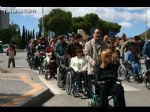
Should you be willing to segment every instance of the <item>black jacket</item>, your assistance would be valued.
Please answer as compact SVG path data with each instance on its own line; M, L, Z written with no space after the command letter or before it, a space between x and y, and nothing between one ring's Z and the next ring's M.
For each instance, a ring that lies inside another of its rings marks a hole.
M107 84L114 83L116 83L117 77L118 76L117 71L117 66L114 64L109 64L107 68L104 69L99 67L101 66L97 64L97 65L94 66L94 70L95 80L98 81L106 81Z

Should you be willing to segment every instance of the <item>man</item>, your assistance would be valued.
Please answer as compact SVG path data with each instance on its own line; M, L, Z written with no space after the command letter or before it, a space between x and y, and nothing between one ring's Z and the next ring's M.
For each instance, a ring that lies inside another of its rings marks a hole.
M122 46L121 50L122 60L124 60L124 52L128 51L129 47L130 48L133 50L134 58L134 59L138 61L140 56L140 49L139 42L140 38L137 36L134 37L134 38L130 40L125 42L126 43Z
M9 56L8 61L8 68L10 68L10 67L11 61L14 69L15 67L15 62L16 50L14 45L12 44L10 44L9 48L7 50L7 56Z
M143 48L142 53L143 56L145 61L145 65L147 70L150 69L150 40L147 40L149 41L145 43Z
M69 65L68 60L66 56L66 50L68 46L69 45L65 42L64 37L65 36L60 35L62 36L57 37L59 38L59 42L57 42L55 48L54 49L54 53L56 57L56 62L58 67L60 64L60 62L64 64L64 65L68 67ZM59 87L64 88L65 82L65 74L63 75L61 75L61 81L60 85L58 84Z
M97 27L94 31L93 35L93 39L89 40L87 43L86 41L85 48L87 51L88 55L92 57L95 61L98 65L100 61L98 60L100 60L99 57L102 51L108 47L106 43L102 41L104 40L103 39L101 33L102 33L100 29L98 28Z
M102 51L108 47L107 45L103 40L101 33L102 33L100 29L99 28L95 28L94 32L93 33L93 39L92 39L87 42L86 41L85 47L86 53L87 51L86 55L90 56L94 61L96 64L100 64L101 61L99 57L100 57ZM88 86L89 90L88 93L90 97L91 95L91 87L92 89L91 84L92 86L91 81L92 80L94 75L94 71L93 70L95 69L92 69L93 67L89 70L88 71Z
M55 48L54 49L54 53L56 57L56 61L59 66L59 62L61 58L62 60L66 58L66 50L68 46L69 45L65 42L64 37L65 36L60 35L62 36L57 37L59 38L59 42L57 42Z
M83 49L81 44L79 43L82 42L83 38L82 35L78 34L74 36L74 42L69 45L66 52L67 53L69 58L76 56L75 53L76 48L80 48Z

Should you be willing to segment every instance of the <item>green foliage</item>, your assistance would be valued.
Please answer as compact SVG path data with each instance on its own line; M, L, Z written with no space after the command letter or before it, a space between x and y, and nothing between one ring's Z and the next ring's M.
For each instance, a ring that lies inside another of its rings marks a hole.
M55 32L57 35L62 34L66 34L68 32L77 32L77 30L81 28L82 29L86 32L89 33L91 28L98 27L102 30L104 36L106 34L111 30L115 32L115 33L119 33L121 28L120 24L108 22L103 20L98 17L98 15L93 13L87 14L83 17L72 17L72 16L71 12L67 12L60 9L53 9L51 12L43 17L44 22L45 36L49 35L48 34L49 29ZM42 20L40 17L39 24L39 34L41 31L42 24Z

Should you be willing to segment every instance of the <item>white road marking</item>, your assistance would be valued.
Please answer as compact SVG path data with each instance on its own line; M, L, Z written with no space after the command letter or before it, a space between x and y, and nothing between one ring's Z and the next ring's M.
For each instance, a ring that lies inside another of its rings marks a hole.
M49 81L45 80L44 76L39 76L39 79L48 87L49 87L52 92L54 92L54 94L66 94L66 91L62 90L58 87L57 88L57 84L56 80L51 80ZM140 89L133 87L130 86L126 84L122 84L124 88L124 91L140 91ZM40 73L38 71L30 69L31 68L25 68L23 69L31 70L36 73ZM17 65L19 67L23 67L18 65Z
M19 79L15 79L7 78L0 78L0 80L16 80L21 81Z
M124 86L124 91L140 91L140 89L133 87L130 86L126 84L122 84L123 88Z
M65 90L61 90L57 85L57 83L55 79L54 80L50 80L50 81L45 80L44 76L38 76L41 81L55 94L67 94Z

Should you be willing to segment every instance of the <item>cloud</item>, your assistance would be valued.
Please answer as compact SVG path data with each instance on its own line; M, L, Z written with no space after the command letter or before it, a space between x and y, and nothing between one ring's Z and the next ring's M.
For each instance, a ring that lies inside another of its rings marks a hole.
M123 22L118 23L124 28L132 28L133 26L131 23L123 21Z
M55 8L59 8L66 11L71 11L73 16L74 17L79 16L83 16L88 13L94 13L98 14L99 17L105 20L112 21L118 20L122 19L128 21L126 20L130 20L135 19L135 18L140 20L142 17L140 13L134 12L129 12L130 10L134 11L132 10L142 10L143 8L134 7L133 9L133 7L129 8L123 8L107 7L44 7L44 13L47 14L53 9ZM42 17L42 8L40 7L16 7L16 9L27 9L25 8L32 9L36 9L36 13L26 13L22 15L26 16L30 16L38 18Z
M65 11L69 11L72 12L72 16L74 17L87 15L85 14L90 13L96 13L101 19L112 22L116 22L120 24L125 28L131 28L132 26L131 21L138 22L145 22L146 18L146 7L44 7L44 14L47 14L53 9L59 8ZM42 17L42 7L16 7L16 9L36 9L36 13L22 13L23 16L30 16L38 19ZM150 22L150 8L147 8L147 20L149 24Z

